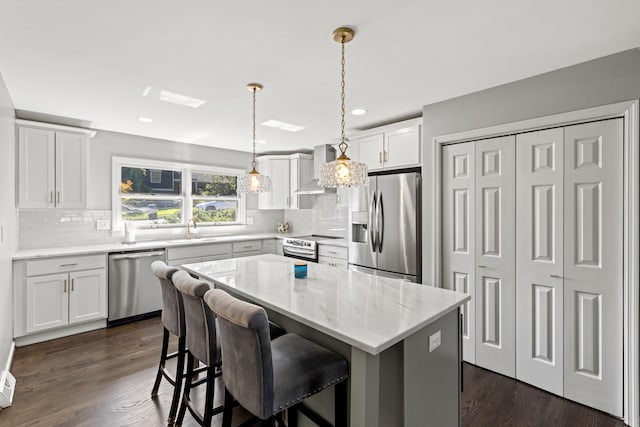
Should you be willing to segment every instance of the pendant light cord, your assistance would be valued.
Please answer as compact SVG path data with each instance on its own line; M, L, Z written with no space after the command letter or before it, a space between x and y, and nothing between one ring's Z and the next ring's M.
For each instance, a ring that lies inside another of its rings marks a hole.
M346 154L345 153L347 146L345 139L345 37L343 34L341 41L341 141L339 145L339 150L340 148L342 154Z
M252 111L253 111L252 118L252 139L253 143L252 147L253 147L252 170L255 171L257 166L256 159L256 93L257 89L255 86L252 90L253 94L253 98Z

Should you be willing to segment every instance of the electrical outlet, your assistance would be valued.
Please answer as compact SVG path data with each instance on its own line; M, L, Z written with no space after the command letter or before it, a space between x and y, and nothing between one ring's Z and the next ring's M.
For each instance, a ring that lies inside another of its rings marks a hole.
M110 220L106 220L105 219L101 220L97 220L96 223L96 229L99 230L110 230Z
M441 332L439 329L438 331L429 336L429 352L431 352L438 348L441 344Z

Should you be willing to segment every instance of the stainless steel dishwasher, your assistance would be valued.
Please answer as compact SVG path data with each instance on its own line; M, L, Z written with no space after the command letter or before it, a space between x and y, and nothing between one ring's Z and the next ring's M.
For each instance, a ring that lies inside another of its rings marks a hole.
M166 261L165 249L155 249L151 250L109 253L108 275L109 293L108 325L111 326L157 315L162 308L162 299L160 286L158 280L150 269L151 264L157 260Z

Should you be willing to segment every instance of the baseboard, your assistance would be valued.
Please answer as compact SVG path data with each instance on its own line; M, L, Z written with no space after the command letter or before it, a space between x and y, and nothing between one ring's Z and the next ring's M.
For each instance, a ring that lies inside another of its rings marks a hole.
M107 324L106 318L96 321L69 326L66 327L38 333L14 338L16 347L20 347L37 343L63 337L99 329L106 328Z

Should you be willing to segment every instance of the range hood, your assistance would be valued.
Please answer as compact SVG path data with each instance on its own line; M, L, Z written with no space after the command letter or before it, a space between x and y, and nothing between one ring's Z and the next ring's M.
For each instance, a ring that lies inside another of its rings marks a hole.
M314 179L302 185L296 192L297 194L304 195L315 195L333 193L337 192L335 188L327 188L319 186L319 176L322 163L323 164L335 160L336 156L335 149L331 146L327 144L314 147Z

